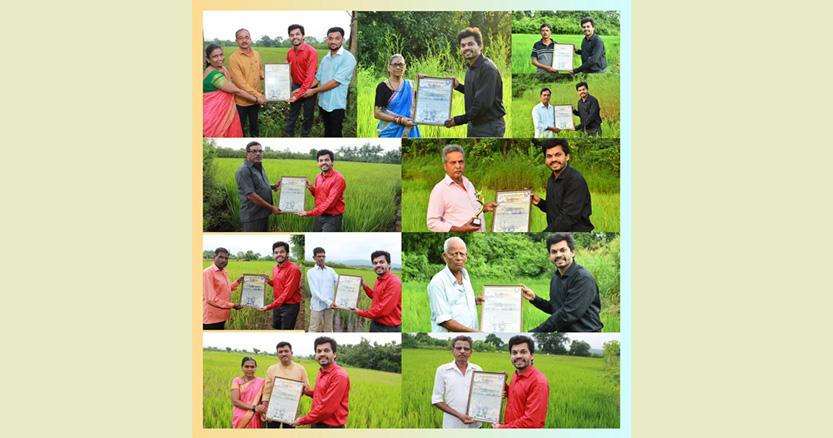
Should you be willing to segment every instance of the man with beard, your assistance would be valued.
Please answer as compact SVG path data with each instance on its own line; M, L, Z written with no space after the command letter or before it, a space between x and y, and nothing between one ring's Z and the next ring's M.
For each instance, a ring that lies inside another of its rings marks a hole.
M344 369L335 363L337 355L337 344L334 339L327 337L319 337L314 340L315 358L320 367L316 380L316 386L313 390L305 388L305 394L313 398L312 405L309 413L293 422L292 426L311 424L313 428L344 428L348 417L348 397L350 389L349 377Z
M548 319L529 332L601 332L603 325L600 319L600 311L601 305L599 288L593 275L584 267L574 262L575 248L573 236L567 233L557 233L548 237L546 241L550 259L557 269L551 280L549 301L537 296L532 290L521 284L524 298L530 301L533 306L551 315Z
M391 262L390 253L382 250L376 250L371 255L374 272L378 275L373 289L369 288L362 279L362 285L368 297L372 300L370 310L361 310L352 307L350 311L359 316L371 319L369 332L400 332L401 324L401 307L402 285L401 280L390 272Z
M476 191L472 184L463 174L465 170L464 152L462 147L458 145L447 145L442 152L443 166L447 176L434 186L430 195L427 213L427 226L430 231L439 232L485 232L485 221L482 214L477 218L481 221L480 225L471 225L474 216L481 206L475 195ZM483 210L488 212L493 211L497 205L495 202L489 202Z
M301 303L300 285L301 273L299 268L288 259L290 248L288 242L275 242L272 247L274 259L277 263L273 270L273 279L266 275L267 283L272 285L274 301L266 306L257 309L262 311L273 310L272 317L272 329L294 330Z
M264 77L263 66L259 53L250 47L252 42L249 31L245 29L240 29L235 34L235 41L239 48L229 58L229 70L236 86L257 98L263 97L261 81ZM259 104L247 100L239 96L235 96L235 101L242 129L246 127L246 121L249 120L249 137L259 137L258 119Z
M472 340L469 336L461 335L453 339L451 351L454 357L453 361L438 367L435 376L432 398L432 405L444 412L442 428L481 428L481 423L469 417L466 412L472 377L474 371L482 371L481 367L468 361L472 353Z
M229 251L221 246L214 251L214 263L203 271L203 330L223 330L226 322L230 316L230 309L238 309L243 308L239 303L231 303L231 292L235 290L244 278L240 277L230 285L225 268L228 263Z
M311 87L302 94L304 98L310 97L317 93L321 93L318 100L319 113L324 123L325 137L342 137L342 126L346 107L348 88L356 62L354 55L343 48L344 38L344 30L338 26L328 29L327 36L327 45L330 50L321 61Z
M293 353L291 344L287 342L283 341L276 344L277 356L281 362L271 366L267 369L265 381L260 405L263 406L262 411L264 413L268 412L268 408L272 391L274 386L275 377L294 380L303 382L305 389L310 387L307 373L304 367L292 361ZM266 421L266 428L293 428L294 426L284 424L280 422Z
M589 88L587 83L583 81L576 85L577 92L580 98L577 104L577 109L573 108L573 114L579 116L581 123L575 127L574 131L583 131L589 136L600 136L602 131L601 126L602 120L600 116L600 106L598 100L593 96L589 94Z
M343 214L345 210L343 193L346 187L345 179L341 173L333 169L334 161L334 153L326 149L321 149L317 154L318 166L321 172L315 179L315 185L310 184L307 180L307 188L315 199L315 208L309 211L295 212L300 216L314 216L314 232L336 232L341 230Z
M265 171L262 166L263 149L259 142L253 141L246 145L246 158L242 164L235 173L235 178L238 188L238 194L240 202L240 218L243 232L267 232L269 227L269 214L279 214L283 213L278 207L273 205L272 190L277 190L281 184L270 184Z
M479 329L476 305L481 305L484 299L481 295L475 297L468 272L464 268L467 258L466 243L458 237L451 237L445 241L443 257L447 264L446 268L434 275L427 287L431 311L431 322L432 332L475 332Z
M581 55L582 65L571 71L571 73L604 73L607 66L605 46L603 40L595 32L595 23L592 18L586 17L581 20L581 27L585 37L581 43L581 49L574 52Z
M294 137L295 126L301 109L303 106L303 117L301 137L308 137L313 124L316 96L303 97L304 93L310 88L315 78L318 57L315 48L304 42L305 34L304 26L297 24L293 24L288 27L289 39L293 47L287 54L286 60L290 65L290 71L292 79L291 89L292 93L289 102L290 110L287 118L286 137Z
M544 153L546 165L553 171L547 182L546 199L539 198L533 191L531 202L547 215L547 226L544 231L549 232L565 231L582 232L592 231L594 227L589 218L592 213L591 198L587 183L581 173L569 166L570 148L566 139L553 138L542 141L541 148Z
M535 342L529 337L522 335L515 335L508 342L511 361L516 369L511 381L506 387L507 394L507 401L504 413L504 424L492 423L493 428L543 428L545 423L549 394L549 389L546 377L533 366Z

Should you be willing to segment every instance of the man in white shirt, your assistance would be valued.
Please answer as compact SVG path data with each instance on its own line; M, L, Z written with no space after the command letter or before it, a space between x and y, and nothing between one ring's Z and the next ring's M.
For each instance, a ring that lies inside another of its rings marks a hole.
M479 328L476 305L482 304L484 298L480 296L475 297L468 273L464 268L467 258L466 246L464 241L458 237L451 237L445 241L443 257L447 264L446 268L434 275L427 288L430 302L432 332L476 332Z
M333 332L333 309L331 308L334 298L334 289L338 281L338 276L333 269L324 265L326 256L324 248L319 247L313 248L313 255L316 265L307 271L307 277L310 287L311 296L310 305L310 321L309 332L318 332L319 326L323 319L323 332Z
M553 107L549 104L551 96L551 92L548 88L544 88L541 90L540 97L541 103L537 104L532 110L532 115L535 132L535 138L551 138L558 131L555 126Z
M432 404L443 412L443 428L480 428L482 424L466 416L466 410L470 385L473 371L482 371L481 366L467 362L472 353L472 340L469 336L460 335L452 340L452 350L455 360L450 363L441 365L436 372L432 397Z

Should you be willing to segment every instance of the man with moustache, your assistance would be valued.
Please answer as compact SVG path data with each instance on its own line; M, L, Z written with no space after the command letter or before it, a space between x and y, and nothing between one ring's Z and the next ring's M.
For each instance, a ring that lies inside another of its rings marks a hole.
M327 45L330 50L321 61L311 87L302 94L304 98L310 97L317 93L321 93L318 99L319 113L324 123L325 137L342 137L342 126L346 107L348 88L356 62L354 55L343 48L344 38L344 30L338 26L328 29L327 36Z
M282 340L276 345L277 352L277 356L281 362L271 366L267 369L265 381L260 405L264 414L263 418L265 419L265 414L268 410L271 395L276 377L281 378L294 380L303 382L305 389L310 387L307 373L304 367L292 361L293 353L291 344ZM294 426L284 424L284 423L272 421L265 421L267 428L294 428Z
M349 414L348 405L348 399L350 388L349 377L344 369L335 363L337 355L337 344L334 339L327 337L319 337L314 340L315 358L320 367L316 380L316 386L313 390L305 388L304 393L312 398L312 405L309 413L293 422L292 426L311 424L311 428L344 428Z
M569 166L570 148L566 139L552 138L542 141L541 147L545 157L545 162L552 172L547 182L546 199L539 198L533 191L531 202L547 215L547 227L542 231L549 232L565 231L582 232L592 231L594 227L589 218L592 213L591 198L587 183L581 173Z
M401 326L401 307L402 285L401 280L390 272L391 264L390 252L378 250L371 253L371 259L374 271L377 275L377 279L372 290L367 286L362 278L361 284L367 295L372 300L370 310L361 310L352 307L350 311L359 316L371 319L369 332L400 332Z
M228 263L229 253L226 248L220 247L214 251L213 263L203 271L203 330L223 330L226 322L230 316L230 309L239 309L243 307L237 303L231 303L231 292L235 290L244 278L240 276L236 281L230 284L227 275L226 267Z
M333 332L333 311L334 289L338 282L338 275L333 269L325 265L326 254L324 249L320 247L313 248L313 258L316 264L307 271L307 278L310 288L311 295L310 304L310 321L309 332L319 332L318 327L323 322L323 332Z
M479 328L476 305L482 305L484 298L480 296L475 296L468 273L464 267L467 260L466 243L460 237L452 237L445 240L443 257L447 264L446 268L434 275L427 287L431 311L431 322L432 332L477 332Z
M243 232L267 232L269 227L269 214L279 214L283 213L278 207L273 205L272 190L278 190L280 183L270 184L262 165L263 153L263 147L257 141L250 141L246 147L246 158L242 164L235 173L235 177L238 188L238 194L240 202L240 218Z
M548 319L529 332L601 332L603 325L600 319L601 302L599 288L593 275L584 267L574 262L575 248L573 236L567 233L557 233L548 237L546 241L550 259L557 269L551 280L549 301L537 296L532 290L521 284L524 298L530 301L533 306L551 315Z
M261 82L264 78L263 65L259 53L250 47L252 42L249 31L245 29L240 29L235 34L235 41L239 48L229 58L229 70L235 85L253 96L259 98L263 96ZM235 101L241 124L244 129L248 118L249 122L249 137L259 137L258 119L259 104L251 102L239 96L235 96Z
M504 413L504 424L492 423L492 428L543 428L545 423L549 394L549 389L546 377L533 366L535 342L529 337L522 335L515 335L508 342L511 360L516 370L510 383L505 386L507 393L507 401Z
M554 49L554 44L559 44L550 38L552 31L550 24L545 23L540 26L539 31L542 37L539 42L534 43L531 55L531 62L536 68L536 73L540 74L547 73L555 73L558 71L552 68ZM573 51L576 51L575 45L573 45Z
M485 232L485 221L482 213L479 217L481 224L477 226L471 224L475 214L482 207L475 195L476 191L472 184L463 174L465 170L464 152L462 147L458 145L447 145L442 152L443 166L447 176L434 186L430 195L427 213L427 225L430 231L439 232ZM495 201L486 204L484 211L489 212L493 211L497 205Z
M297 24L293 24L288 27L289 39L293 47L287 54L286 60L290 65L290 71L292 79L291 89L292 93L289 102L289 114L287 119L286 132L286 137L294 137L295 126L302 107L303 107L303 119L301 133L301 137L308 137L313 124L316 96L303 97L304 93L310 88L315 78L318 58L317 51L311 46L304 42L305 34L304 26Z
M575 127L574 131L583 131L589 136L600 136L602 131L601 126L602 120L600 116L600 106L598 100L593 96L589 94L589 88L587 83L583 81L576 85L577 92L580 98L577 103L577 108L573 108L573 114L579 116L581 123Z
M438 367L435 376L432 398L432 404L444 412L442 428L481 428L481 423L470 418L466 413L468 398L473 371L482 371L481 367L468 361L472 353L472 340L469 336L461 335L453 339L451 351L454 357L453 361Z
M343 193L346 187L345 179L341 173L333 169L334 161L334 153L324 148L317 152L318 167L322 171L316 177L314 186L307 181L307 188L314 197L315 201L315 208L309 211L295 212L300 216L314 216L314 232L334 232L341 231L342 220L345 207Z
M273 310L272 317L272 329L291 330L295 328L297 316L299 312L301 299L300 286L301 273L299 268L288 259L290 248L288 242L275 242L272 247L274 258L277 264L273 269L273 279L266 275L267 284L272 285L274 301L267 306L258 308L259 311Z
M540 97L541 103L537 104L532 110L532 115L535 133L535 138L552 138L554 134L560 131L555 125L553 107L549 105L551 97L551 92L549 88L543 88L540 93Z
M574 52L581 55L582 65L571 71L571 73L604 73L607 66L605 46L603 40L595 32L595 23L592 18L586 17L581 20L581 27L585 37L581 43L581 49Z

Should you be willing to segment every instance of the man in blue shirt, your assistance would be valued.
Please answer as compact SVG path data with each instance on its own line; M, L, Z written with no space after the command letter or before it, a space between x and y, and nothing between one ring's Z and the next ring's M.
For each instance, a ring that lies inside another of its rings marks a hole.
M330 52L322 58L312 85L303 95L304 99L320 92L318 99L319 113L324 123L325 137L342 137L342 126L346 107L348 88L356 62L354 55L343 48L344 38L344 30L338 26L328 29L327 42Z
M338 281L338 274L331 268L324 265L326 257L324 248L319 247L313 248L313 258L316 264L311 269L307 271L307 277L310 287L310 291L312 296L310 302L310 319L309 332L319 332L319 326L323 320L323 332L333 332L333 311L334 289Z

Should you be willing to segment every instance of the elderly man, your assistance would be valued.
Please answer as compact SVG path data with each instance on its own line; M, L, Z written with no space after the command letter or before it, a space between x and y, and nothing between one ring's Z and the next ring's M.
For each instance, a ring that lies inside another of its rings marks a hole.
M278 190L280 184L270 184L265 170L262 165L263 149L260 143L253 141L246 145L246 158L235 173L235 178L238 188L238 194L240 202L240 218L243 232L267 232L269 227L269 219L271 213L279 214L283 212L276 206L272 205L273 201L272 190Z
M229 58L229 70L236 86L253 96L258 98L263 96L261 82L264 77L263 66L259 53L250 46L252 42L249 31L245 29L239 29L235 34L235 41L239 48ZM235 101L242 127L245 128L247 119L249 120L249 137L259 137L258 118L259 104L249 101L239 96L235 96Z
M324 123L324 137L342 137L342 129L347 101L348 87L351 81L354 68L356 64L356 60L352 53L343 48L344 38L344 30L339 27L332 27L327 32L327 45L330 50L321 60L311 88L307 89L302 95L305 98L313 96L317 93L321 93L318 98L319 113Z
M476 305L482 304L484 298L480 296L475 296L468 273L464 267L467 260L467 254L465 242L458 237L451 237L445 241L443 256L447 264L446 268L434 275L427 288L430 302L432 332L477 332L479 328Z
M511 360L516 370L510 383L506 385L507 399L504 415L504 424L492 423L493 428L543 428L545 424L549 394L549 389L546 377L533 366L535 345L532 339L523 335L515 335L508 342Z
M427 225L429 230L437 232L485 232L485 222L482 214L477 218L481 221L479 225L472 225L476 212L482 207L475 195L475 189L471 182L463 175L465 169L464 152L462 147L458 145L447 145L442 152L443 166L447 176L435 186L430 195L427 216ZM497 205L494 201L486 205L484 211L493 211Z
M473 372L482 370L481 366L468 362L472 352L472 340L469 336L461 335L453 339L451 351L454 357L453 361L438 367L435 376L432 399L432 404L443 412L443 428L481 428L481 423L470 418L466 412Z
M306 390L310 387L307 373L304 367L292 361L293 353L291 343L282 341L276 345L277 353L280 362L271 366L267 369L261 404L263 413L268 412L268 408L274 384L275 378L281 378L294 380L303 382ZM292 428L294 427L280 422L266 421L266 428Z
M532 193L532 203L547 215L547 223L546 232L570 231L575 232L589 232L595 228L589 219L592 213L591 195L586 181L581 173L569 166L570 154L570 147L567 139L553 138L545 140L541 143L541 148L544 154L546 165L553 171L547 181L546 194L546 200Z
M230 284L227 275L226 267L228 263L229 253L226 248L220 247L214 251L213 263L203 271L203 330L224 330L226 321L230 318L230 309L242 309L241 305L237 303L231 303L231 292L235 290L244 278L240 276L236 281Z

